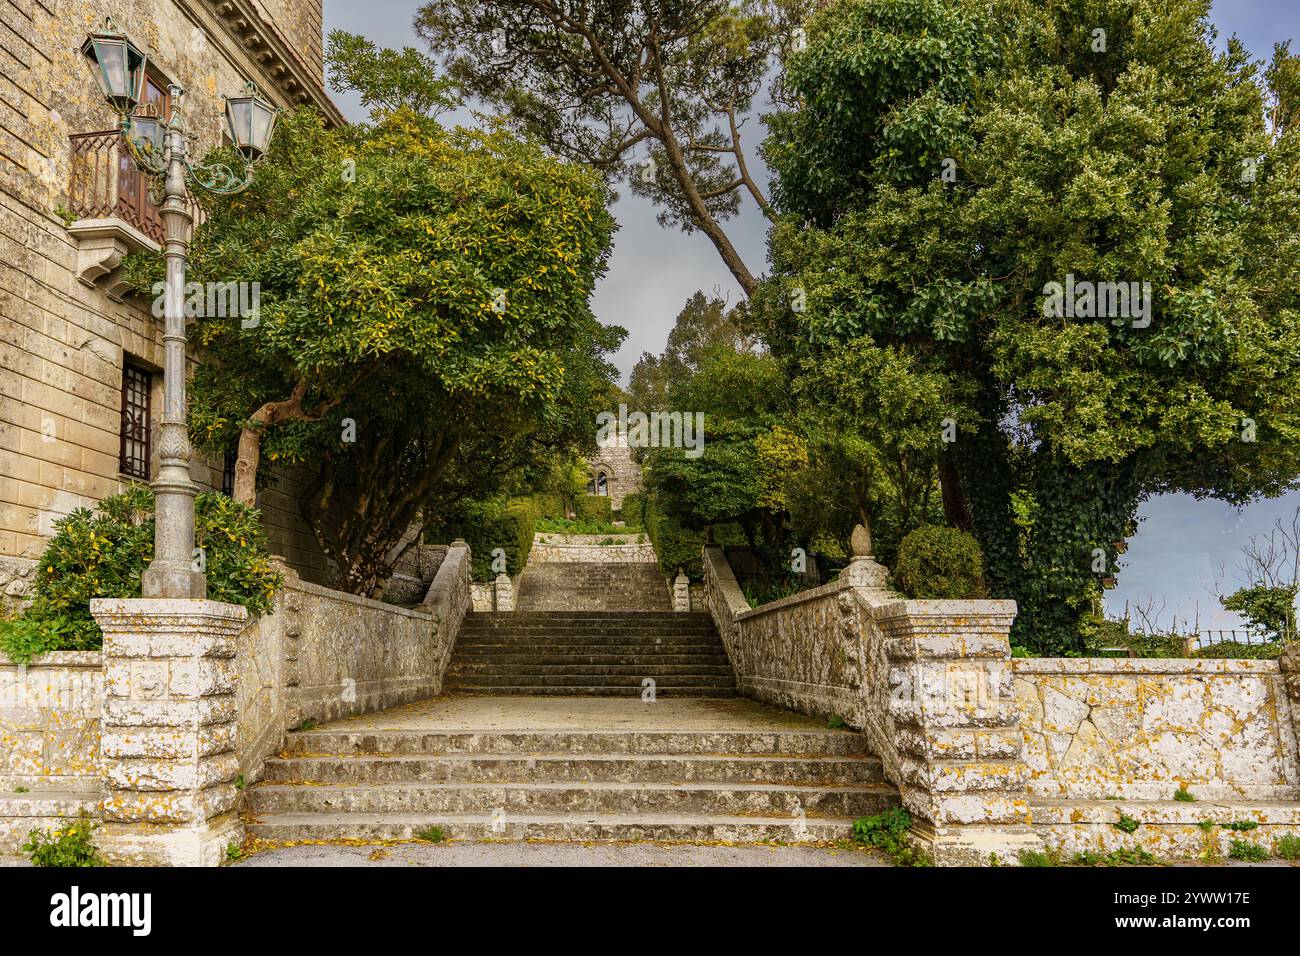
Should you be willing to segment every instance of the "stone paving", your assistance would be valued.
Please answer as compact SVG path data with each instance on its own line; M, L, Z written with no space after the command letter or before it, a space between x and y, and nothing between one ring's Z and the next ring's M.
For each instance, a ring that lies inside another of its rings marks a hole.
M665 846L650 844L509 844L477 842L439 845L355 846L294 846L259 853L233 866L246 867L402 867L875 867L891 865L885 857L864 850L790 846Z
M403 731L559 731L608 730L728 732L805 731L826 730L825 722L743 698L723 699L667 698L647 703L638 698L569 698L444 696L375 713L339 720L328 725L328 729L343 732L380 730Z

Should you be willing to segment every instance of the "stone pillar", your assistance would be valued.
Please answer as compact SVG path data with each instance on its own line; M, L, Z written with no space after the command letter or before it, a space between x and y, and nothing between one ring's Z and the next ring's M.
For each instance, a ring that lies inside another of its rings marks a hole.
M105 685L101 743L106 795L101 805L102 826L97 839L107 858L114 863L141 865L217 865L225 858L226 846L243 840L243 829L236 810L236 639L248 619L245 608L213 601L184 599L95 599L90 609L104 632L103 661Z
M689 579L680 568L673 582L673 591L672 596L674 612L685 613L691 610Z
M1300 759L1300 641L1292 640L1285 645L1279 661L1279 665L1289 698L1294 738L1294 746L1293 753Z
M495 610L499 612L511 612L515 611L515 605L512 581L506 573L497 573L494 583L494 598Z
M875 607L872 615L884 641L888 666L890 731L898 760L897 774L902 801L915 820L917 833L939 865L988 865L995 857L1003 864L1015 864L1020 849L1041 849L1041 839L1033 832L1011 669L1008 635L1016 610L1014 601L901 600Z
M879 590L887 588L888 570L874 559L871 534L865 524L858 524L852 532L851 541L853 556L849 564L841 574L840 580L851 586Z

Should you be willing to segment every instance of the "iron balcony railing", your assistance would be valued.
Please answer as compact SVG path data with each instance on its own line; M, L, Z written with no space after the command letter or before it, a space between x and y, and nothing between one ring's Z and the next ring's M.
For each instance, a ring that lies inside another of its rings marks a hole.
M71 178L69 193L71 213L78 219L95 219L116 218L130 225L161 246L165 240L165 230L159 209L149 194L149 179L134 163L118 129L71 135L72 155ZM197 225L207 218L204 212L191 198L188 205Z

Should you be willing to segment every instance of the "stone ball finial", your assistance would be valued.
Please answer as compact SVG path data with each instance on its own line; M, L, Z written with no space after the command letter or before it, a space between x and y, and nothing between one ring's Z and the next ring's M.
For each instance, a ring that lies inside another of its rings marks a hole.
M855 526L851 536L851 547L854 557L872 557L872 538L868 527L865 522Z

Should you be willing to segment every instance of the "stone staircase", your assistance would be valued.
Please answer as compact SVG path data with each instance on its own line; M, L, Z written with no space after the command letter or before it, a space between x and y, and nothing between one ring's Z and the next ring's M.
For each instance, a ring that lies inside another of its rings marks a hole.
M733 728L708 718L682 721L699 729L627 729L628 721L646 726L673 704L607 701L625 707L627 715L583 710L601 701L571 702L562 722L590 725L583 729L483 730L421 727L417 718L408 729L349 729L347 724L292 734L285 751L267 765L263 781L245 792L252 836L270 842L408 839L437 826L447 839L716 842L824 842L849 838L853 819L895 806L898 794L884 783L880 762L867 752L862 734L820 728L812 720L791 729L788 715L745 701L679 701L677 707L735 705L760 714L756 728ZM530 702L516 701L522 713Z
M509 613L483 612L466 615L444 680L446 693L504 696L642 696L652 680L655 697L735 697L735 675L716 629L709 614L662 611L533 611Z
M588 562L556 562L529 563L522 573L516 607L518 611L589 610L623 611L638 610L672 610L667 585L657 562L634 561Z

